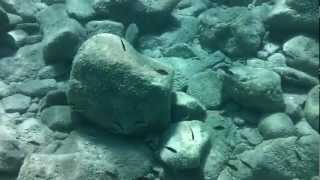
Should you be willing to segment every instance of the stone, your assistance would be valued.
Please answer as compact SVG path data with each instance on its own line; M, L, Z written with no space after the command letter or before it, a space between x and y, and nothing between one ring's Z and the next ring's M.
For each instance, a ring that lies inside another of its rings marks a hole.
M40 122L40 120L33 118L27 118L21 123L17 125L17 129L16 130L18 135L17 137L19 140L22 149L29 153L31 152L35 152L42 148L46 146L52 142L53 138L53 132L45 125Z
M309 179L318 174L319 144L320 143L318 135L312 134L313 135L302 136L301 138L295 137L281 138L265 141L257 146L255 149L245 152L239 155L234 167L227 167L223 173L221 173L219 178L235 178L240 180L251 179L292 179L296 178L301 179Z
M159 31L158 27L163 29L163 27L168 25L168 21L170 21L171 15L171 13L175 7L180 1L181 0L164 0L160 1L154 0L136 0L138 1L134 1L130 8L133 14L135 14L135 21L139 27L143 28L144 31Z
M166 131L163 136L162 143L159 154L161 161L171 168L178 170L183 170L197 168L200 166L202 157L203 157L205 151L209 144L209 131L206 127L203 122L199 121L183 121L171 125Z
M173 12L174 15L178 14L186 16L192 16L196 17L201 13L210 7L210 2L205 0L196 1L186 0L181 0Z
M312 127L316 130L318 131L319 129L319 90L320 86L318 85L313 88L312 88L308 94L307 100L306 100L304 108L304 112L306 119L311 126Z
M2 103L4 108L6 112L10 113L15 112L24 113L28 108L31 103L31 98L28 96L27 96L20 94L15 94L10 96L9 96L2 99Z
M66 0L66 4L67 12L69 15L69 16L74 18L80 21L87 21L95 17L95 12L92 5L93 5L93 0Z
M133 2L134 1L128 0L95 0L92 5L95 12L98 17L102 17L110 19L128 18L128 13Z
M40 43L36 43L38 44L28 45L24 46L20 48L19 49L13 57L2 58L0 62L0 78L6 81L7 82L12 82L23 81L27 80L34 79L36 78L39 70L45 66L44 63L42 56L43 45Z
M202 72L197 74L190 78L188 85L187 93L192 96L199 100L207 109L212 110L218 109L223 103L224 101L223 80L222 76L215 72L208 70L209 71Z
M315 77L303 72L290 67L273 67L272 70L277 73L281 76L281 80L283 85L283 88L292 86L295 87L299 87L305 89L309 89L319 84L319 80Z
M13 139L3 139L1 136L0 138L0 173L8 174L15 173L19 172L20 166L22 165L25 155L26 155L23 149L19 146L19 142L17 140Z
M193 51L193 50L188 44L184 43L182 44L173 45L172 47L171 47L165 50L164 55L164 56L169 57L174 57L187 58L191 58L196 56L196 55Z
M96 20L94 21L89 21L86 25L86 29L89 37L102 33L109 33L114 34L119 36L123 36L124 34L124 26L122 23L114 21L108 20L102 20L98 21Z
M319 1L317 0L303 1L305 0L280 0L275 2L274 8L269 13L266 23L272 31L285 33L285 34L297 32L309 32L316 33L319 31L318 14L318 9Z
M294 135L294 125L292 121L289 116L284 113L274 113L276 114L272 114L265 117L261 120L258 126L258 128L261 134L263 135L264 139L269 139L285 137L292 136Z
M304 114L302 107L303 107L303 103L304 103L306 99L306 95L302 94L286 93L283 95L285 104L286 105L285 112L293 121L293 122L297 122L301 120L303 118Z
M72 128L72 116L71 107L69 106L64 106L60 105L58 106L51 106L47 108L44 109L41 113L41 121L51 129L51 130L56 131L70 131Z
M0 99L9 95L10 93L10 89L9 85L8 85L4 82L0 80Z
M29 156L25 161L19 173L18 180L25 180L32 179L37 176L40 179L49 179L53 178L58 179L68 179L72 180L83 179L94 180L92 179L101 180L105 179L109 180L118 178L117 170L110 167L108 163L102 163L101 161L92 159L88 159L87 155L77 153L69 154L38 154L34 153Z
M117 171L118 176L119 177L115 179L137 179L141 178L149 173L154 165L153 153L144 143L139 140L121 136L109 134L104 132L97 129L90 129L86 127L82 127L70 133L69 137L63 141L61 146L56 153L59 154L80 153L82 155L79 157L87 157L83 159L93 160L99 164L103 164ZM97 179L94 176L93 179ZM101 180L104 180L103 176Z
M73 19L69 18L64 5L60 4L56 4L47 8L43 11L37 15L37 19L42 29L44 36L44 40L43 58L47 64L52 64L60 62L71 62L79 47L83 40L84 40L86 35L85 30L80 23Z
M48 92L46 96L40 100L39 107L40 105L40 110L42 110L48 107L56 105L66 105L68 104L67 100L67 96L66 91L68 90L61 88L59 88L59 89Z
M25 95L33 97L42 97L44 96L50 91L57 89L57 85L56 80L52 79L44 79L42 80L29 80L21 83L17 85L17 92L18 92Z
M48 65L39 70L37 77L39 79L59 79L67 76L70 71L71 68L70 65L69 65L65 63L55 63L57 64L49 65Z
M164 129L170 121L171 98L171 94L173 71L168 67L150 58L141 55L125 40L116 35L108 34L99 34L86 41L81 47L74 60L69 83L68 100L75 111L80 112L90 121L112 132L122 134L137 134L141 135L147 132L152 132Z
M228 55L235 57L239 57L255 55L261 46L263 36L265 32L265 29L261 19L250 13L246 8L242 7L238 7L224 8L218 7L209 9L200 14L200 40L202 45L215 49L221 50Z
M295 37L294 37L284 43L283 47L283 51L287 57L287 63L289 66L307 73L312 75L316 77L318 76L319 56L319 42L312 38L306 36L300 35Z
M236 66L231 68L226 72L225 81L225 88L231 98L242 106L260 111L261 112L278 112L284 110L285 107L284 104L283 94L281 86L281 80L280 76L276 73L272 71L266 69L260 68L254 68L246 66Z
M11 13L12 13L16 14L20 16L26 21L35 21L36 19L36 14L43 10L48 6L40 1L42 0L32 0L28 1L22 0L4 0L0 2L0 3L5 10Z
M139 35L139 27L134 23L130 23L132 24L129 24L126 30L125 35L126 36L124 36L127 41L131 44L133 45L135 44L137 39Z
M311 134L319 136L317 131L311 127L309 123L304 119L301 120L295 124L295 130L297 134L297 136L302 136L313 135Z
M174 122L186 120L204 120L206 117L206 110L205 106L201 104L198 100L191 96L183 92L175 92L172 108L172 119Z

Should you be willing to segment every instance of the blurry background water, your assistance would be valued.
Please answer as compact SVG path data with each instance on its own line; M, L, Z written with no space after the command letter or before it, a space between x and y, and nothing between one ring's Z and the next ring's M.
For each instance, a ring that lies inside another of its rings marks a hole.
M0 180L271 180L314 180L319 179L319 28L319 0L0 0Z

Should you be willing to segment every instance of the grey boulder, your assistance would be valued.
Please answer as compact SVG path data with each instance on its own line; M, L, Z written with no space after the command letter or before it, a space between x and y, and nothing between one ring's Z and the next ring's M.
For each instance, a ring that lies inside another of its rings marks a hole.
M228 92L229 96L242 106L257 110L263 112L271 112L284 110L285 107L284 104L283 94L281 86L281 79L279 75L273 71L261 68L255 68L243 66L236 66L231 68L226 72L225 81L225 87Z
M292 38L286 42L284 43L283 48L285 55L287 55L287 64L292 67L317 77L318 73L319 59L319 42L316 40L312 38L305 36L301 35Z
M95 12L93 8L93 4L94 0L66 0L66 4L67 12L69 15L69 16L74 18L80 21L87 21L95 17Z
M114 21L108 20L96 20L92 21L89 21L85 26L89 37L102 33L109 33L114 34L119 36L123 36L124 34L124 26L122 23Z
M192 96L199 100L202 104L204 104L207 109L212 110L218 109L221 106L224 101L223 81L223 77L216 72L209 70L208 71L202 72L195 75L190 78L189 81L188 86L187 93Z
M182 170L198 168L200 166L202 157L204 156L204 153L209 144L209 131L206 127L204 123L200 121L183 121L174 124L170 127L166 131L162 140L162 144L160 148L159 156L162 162L163 162L168 166L176 170Z
M164 129L170 121L171 99L171 90L173 74L172 70L166 66L149 58L139 54L127 41L115 35L109 34L99 34L89 39L83 44L75 58L72 68L70 79L70 87L68 93L68 99L74 110L82 113L88 120L101 126L114 133L127 134L143 134L147 132Z
M40 80L36 79L38 80L28 80L17 85L16 86L17 92L18 92L25 95L35 97L42 97L44 96L50 91L57 89L57 85L56 80L52 79L46 79Z
M84 29L80 23L73 19L69 18L64 5L60 4L56 4L49 7L42 11L37 15L37 19L42 29L44 36L44 40L43 58L47 64L51 64L59 62L70 62L73 58L77 51L80 45L85 38L86 34Z

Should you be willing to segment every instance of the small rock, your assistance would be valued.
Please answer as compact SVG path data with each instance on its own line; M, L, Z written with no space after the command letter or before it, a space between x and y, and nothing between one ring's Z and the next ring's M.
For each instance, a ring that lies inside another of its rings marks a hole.
M164 55L164 56L169 57L173 57L190 58L195 57L196 55L193 51L193 50L189 45L184 43L185 44L177 44L172 46L165 50Z
M71 130L72 120L72 115L71 108L68 106L52 106L45 109L41 112L41 121L54 131L67 131Z
M258 126L258 128L261 134L263 135L264 139L271 139L275 138L286 137L294 135L294 125L292 121L289 116L283 113L277 113L269 115L261 120Z
M72 17L80 21L86 21L91 19L95 16L95 12L92 6L93 2L93 0L66 0L66 5L67 11L70 17Z
M206 117L206 108L196 99L191 96L190 96L183 92L175 92L175 97L173 101L172 112L172 118L174 122L185 120L204 120Z
M14 95L6 97L2 99L2 103L4 108L7 113L11 113L15 112L24 113L29 107L31 103L31 98L28 96L27 96L20 94L14 94Z
M71 68L70 65L69 65L65 63L55 63L57 64L50 65L43 67L40 71L39 69L38 76L36 76L40 79L57 79L61 78L69 74Z
M308 94L307 101L306 99L304 110L305 116L310 125L316 130L318 131L319 129L319 90L320 86L318 85L313 88L312 89Z
M99 21L91 21L86 24L86 29L89 37L102 33L109 33L114 34L119 36L123 36L124 34L124 26L122 23L114 21L108 20L101 20Z
M66 105L68 104L67 99L66 89L60 88L59 89L48 92L46 96L43 98L41 100L39 104L40 108L41 111L46 108L50 106L59 105Z
M199 100L206 108L210 110L214 110L220 107L224 101L223 81L222 77L216 72L215 72L208 70L209 71L199 73L193 76L189 81L188 86L187 93L192 96Z
M306 95L297 94L285 93L283 97L284 97L285 104L286 106L285 111L286 115L287 113L293 121L294 122L296 122L300 121L303 117L303 111L302 106L303 108L303 103L304 103L306 99Z
M162 161L168 166L176 170L181 170L197 168L201 165L201 159L206 148L209 142L209 132L204 124L200 121L185 121L183 122L176 123L169 127L164 134L163 143L161 147L159 156Z
M57 89L57 85L55 80L53 79L45 79L43 80L29 80L17 85L17 91L28 96L37 97L42 97L44 96L50 91Z

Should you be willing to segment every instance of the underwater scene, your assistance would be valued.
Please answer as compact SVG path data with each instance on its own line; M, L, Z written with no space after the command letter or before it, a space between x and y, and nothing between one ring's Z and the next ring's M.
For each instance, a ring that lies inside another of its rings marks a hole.
M320 137L319 130L319 0L0 0L0 180L320 180L319 169Z

